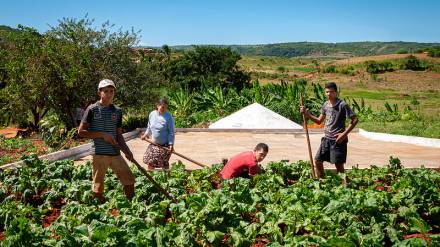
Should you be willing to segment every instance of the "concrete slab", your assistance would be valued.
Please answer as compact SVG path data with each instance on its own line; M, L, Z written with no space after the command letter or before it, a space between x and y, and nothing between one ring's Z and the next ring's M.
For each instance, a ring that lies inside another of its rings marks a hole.
M176 151L204 164L209 165L221 162L221 158L229 158L240 152L251 150L258 142L266 142L269 146L269 152L266 158L262 163L266 164L271 161L289 160L292 162L299 160L308 160L307 146L304 134L297 134L289 133L276 134L272 133L268 134L245 132L216 132L212 133L208 132L187 132L183 133L177 132L175 147ZM357 165L361 168L366 168L372 165L383 166L387 165L390 156L398 157L401 160L404 167L419 167L423 165L430 168L440 168L440 149L438 148L417 146L412 144L378 141L365 138L358 133L349 134L348 155L346 169ZM142 157L148 143L137 138L127 143L133 152L136 160L142 163ZM313 157L320 144L320 140L323 134L310 134ZM171 163L180 160L187 165L187 169L198 169L199 167L174 155L171 158ZM90 155L75 162L82 163L92 159ZM333 165L325 164L326 168L334 168Z

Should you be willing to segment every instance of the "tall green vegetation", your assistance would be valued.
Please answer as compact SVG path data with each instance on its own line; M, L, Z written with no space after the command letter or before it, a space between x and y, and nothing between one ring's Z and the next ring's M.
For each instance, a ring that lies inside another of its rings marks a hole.
M194 49L185 51L182 56L178 57L170 62L168 74L170 81L176 85L183 87L191 91L203 87L219 86L223 88L228 87L233 87L240 90L246 86L250 80L250 75L239 68L237 62L241 59L240 55L229 48L220 48L209 46L194 46Z
M428 49L428 55L432 57L440 57L440 47L435 47Z
M324 89L321 85L313 83L307 87L308 82L304 79L297 79L291 83L282 82L279 84L268 84L262 85L257 81L252 82L252 87L245 88L240 91L232 87L228 88L221 88L220 86L210 87L204 87L199 90L191 92L183 88L174 91L170 91L168 95L171 111L176 118L176 126L181 127L190 127L209 123L234 112L252 103L258 103L265 106L289 119L298 122L302 121L301 115L299 110L300 96L302 93L305 98L305 103L311 110L314 114L318 114L320 108L325 101Z

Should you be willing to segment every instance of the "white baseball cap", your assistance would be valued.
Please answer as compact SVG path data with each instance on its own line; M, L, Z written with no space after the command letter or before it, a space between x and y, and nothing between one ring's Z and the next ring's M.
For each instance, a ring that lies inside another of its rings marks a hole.
M99 82L98 90L102 88L104 88L108 86L114 86L112 87L116 88L114 82L112 80L108 79L104 79Z

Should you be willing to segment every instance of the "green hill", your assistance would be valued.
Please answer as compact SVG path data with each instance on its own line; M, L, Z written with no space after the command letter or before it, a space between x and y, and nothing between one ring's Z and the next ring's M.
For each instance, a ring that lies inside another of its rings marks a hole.
M410 52L414 52L419 49L423 49L436 46L440 46L440 43L428 43L406 42L355 42L333 43L307 42L293 42L289 43L268 44L258 45L218 45L221 47L231 47L231 49L243 55L258 56L275 56L284 57L307 56L324 56L339 57L360 56L377 55L392 54L402 50ZM172 46L173 49L180 50L184 50L191 49L192 46L188 45L186 46Z
M419 49L423 49L440 46L440 43L428 43L406 42L353 42L333 43L311 42L291 42L287 43L268 44L254 45L215 45L213 46L226 47L231 47L232 50L238 52L239 54L253 56L269 56L288 57L305 56L328 57L339 57L362 56L376 55L393 54L399 51L415 52ZM19 32L19 30L5 25L0 25L0 39L7 32ZM182 46L171 46L172 49L177 50L185 50L192 49L192 45L184 45Z

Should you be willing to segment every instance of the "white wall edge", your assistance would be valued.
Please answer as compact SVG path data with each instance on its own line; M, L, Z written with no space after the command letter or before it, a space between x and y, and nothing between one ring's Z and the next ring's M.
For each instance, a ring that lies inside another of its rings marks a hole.
M67 150L62 150L44 155L37 157L41 160L48 160L53 161L67 159L71 159L75 160L89 155L92 145L91 143L87 143ZM129 132L123 134L124 139L127 141L131 140L137 137L141 129L136 129L136 130ZM22 166L24 163L24 161L18 161L13 163L7 164L0 166L0 170L9 169Z
M440 148L440 139L432 138L428 138L412 136L399 135L374 132L370 132L362 129L359 129L359 134L363 136L364 137L374 140L382 141L395 142L405 143L417 145L421 146L430 147Z

